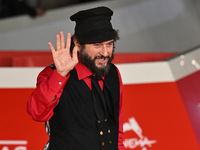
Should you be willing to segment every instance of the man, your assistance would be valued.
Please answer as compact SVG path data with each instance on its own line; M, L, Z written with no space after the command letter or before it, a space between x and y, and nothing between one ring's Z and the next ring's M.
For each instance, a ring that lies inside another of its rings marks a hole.
M56 150L124 150L123 141L124 137L123 132L123 108L122 110L123 98L122 81L118 69L111 62L113 58L114 48L114 43L118 38L118 32L112 28L112 24L110 22L113 11L106 7L98 7L96 8L81 11L71 16L70 19L76 22L75 33L73 37L68 32L66 43L64 41L64 33L61 31L57 37L56 48L54 48L51 42L48 43L52 53L54 64L47 67L39 74L37 81L37 87L28 100L27 111L33 120L45 122L50 138L50 139L45 149Z

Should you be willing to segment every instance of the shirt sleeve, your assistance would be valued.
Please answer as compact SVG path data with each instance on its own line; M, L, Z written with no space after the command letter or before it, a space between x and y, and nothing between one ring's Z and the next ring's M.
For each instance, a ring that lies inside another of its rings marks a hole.
M66 83L70 75L69 74L65 77L62 76L58 73L57 73L56 69L50 68L51 67L46 67L38 76L37 81L36 88L34 92L33 92L28 100L27 105L27 111L30 116L32 119L37 121L44 122L48 121L52 116L54 107L56 106L59 101L59 99L63 90L64 86Z
M119 126L118 141L118 149L120 150L124 150L124 144L123 146L124 139L123 124L123 85L121 76L119 71L118 69L118 73L120 85L120 97L119 112Z

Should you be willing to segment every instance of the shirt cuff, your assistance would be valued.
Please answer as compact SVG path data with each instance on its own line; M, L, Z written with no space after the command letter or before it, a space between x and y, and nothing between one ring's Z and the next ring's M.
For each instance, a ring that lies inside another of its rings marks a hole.
M63 88L70 76L69 72L68 75L65 77L59 74L56 70L55 68L54 70L48 81L49 86L51 89L59 91L59 90Z

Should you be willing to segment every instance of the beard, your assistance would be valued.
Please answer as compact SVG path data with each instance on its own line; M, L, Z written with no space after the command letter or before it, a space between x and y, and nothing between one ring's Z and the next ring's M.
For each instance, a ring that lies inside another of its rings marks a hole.
M94 59L91 58L86 51L84 46L82 46L82 48L80 50L79 54L79 58L80 62L84 64L91 72L98 76L105 76L108 72L110 68L111 63L114 57L113 53L114 53L114 49L112 54L113 55L105 57L101 55L99 56L95 56ZM97 67L95 63L96 59L108 59L107 65L105 66L102 65L102 67Z

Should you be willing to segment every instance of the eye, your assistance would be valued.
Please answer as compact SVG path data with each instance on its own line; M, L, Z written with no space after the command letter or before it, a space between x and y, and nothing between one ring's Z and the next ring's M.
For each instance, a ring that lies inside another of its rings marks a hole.
M101 46L100 43L94 43L94 45L93 43L94 47L100 47Z
M112 42L110 42L106 45L109 46L113 46L113 40Z

